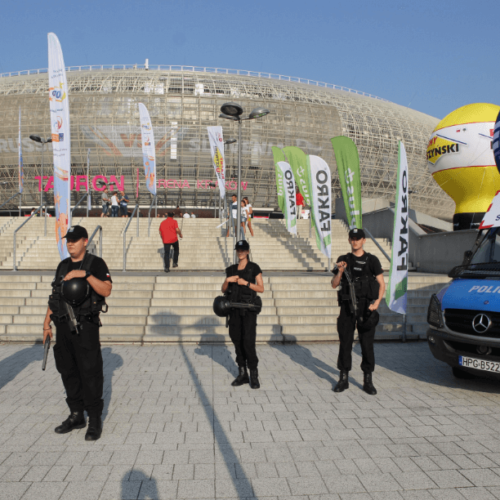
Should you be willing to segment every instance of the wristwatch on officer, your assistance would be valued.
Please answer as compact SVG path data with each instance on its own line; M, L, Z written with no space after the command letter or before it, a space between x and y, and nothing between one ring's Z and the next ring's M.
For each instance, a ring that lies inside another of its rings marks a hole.
M250 288L251 283L249 282L248 281L246 286L249 288Z
M88 279L91 275L92 277L92 273L90 271L86 270L85 279Z

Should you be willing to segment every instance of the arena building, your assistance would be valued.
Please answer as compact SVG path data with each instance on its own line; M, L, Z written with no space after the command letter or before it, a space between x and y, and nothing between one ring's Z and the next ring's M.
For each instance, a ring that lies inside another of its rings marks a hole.
M426 160L427 142L438 119L365 93L325 83L266 73L203 67L117 65L103 66L69 67L67 73L70 106L72 173L75 177L73 204L85 189L85 177L89 149L92 191L101 189L100 180L123 186L134 204L138 168L141 181L139 200L142 206L151 203L143 178L138 102L147 105L152 121L157 152L158 206L207 207L218 205L218 191L208 185L215 177L211 161L206 126L222 124L225 139L238 137L235 123L219 118L220 106L227 101L236 101L242 105L246 113L261 105L271 110L265 118L244 122L242 146L242 173L243 191L252 201L254 207L277 207L275 173L271 148L293 145L301 147L306 153L319 155L331 166L334 197L341 194L331 138L338 135L350 136L359 148L363 198L395 198L398 140L403 140L407 151L410 172L411 208L450 220L455 206L433 179L428 170ZM0 199L5 200L18 190L18 115L21 107L25 189L22 201L23 206L38 206L41 169L41 145L29 140L31 134L47 137L51 136L47 69L0 75ZM236 188L237 144L226 148L228 195ZM50 145L46 145L44 177L52 174L52 155ZM49 178L43 182L48 204L52 205L53 195ZM100 206L100 196L93 196L93 205Z

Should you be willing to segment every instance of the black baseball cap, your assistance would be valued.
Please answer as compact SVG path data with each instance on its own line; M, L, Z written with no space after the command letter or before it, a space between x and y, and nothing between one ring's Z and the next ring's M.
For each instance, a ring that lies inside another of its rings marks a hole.
M241 240L237 242L235 246L235 250L250 250L250 248L249 243L245 240Z
M357 240L361 239L366 238L364 231L362 229L354 228L349 231L349 239L353 240Z
M84 227L77 225L73 226L71 226L68 230L66 234L63 238L76 240L80 240L82 238L88 239L88 233L87 231Z

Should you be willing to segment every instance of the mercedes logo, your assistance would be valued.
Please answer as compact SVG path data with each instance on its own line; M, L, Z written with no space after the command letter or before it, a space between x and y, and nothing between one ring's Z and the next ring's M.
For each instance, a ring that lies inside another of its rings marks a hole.
M475 316L472 321L472 325L475 332L482 334L486 332L490 327L492 323L491 319L485 314L481 313Z

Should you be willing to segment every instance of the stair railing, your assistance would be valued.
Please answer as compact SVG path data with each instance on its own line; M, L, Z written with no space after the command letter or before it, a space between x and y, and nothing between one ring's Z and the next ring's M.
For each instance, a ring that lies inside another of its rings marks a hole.
M88 192L84 194L71 210L71 221L73 217L73 213L76 209L81 203L84 200L89 197L89 193ZM88 205L87 203L86 212L86 217L88 217Z
M378 248L383 254L390 263L391 261L391 259L381 246L372 235L368 229L364 228L364 232L368 235Z
M13 241L13 271L15 272L17 271L16 258L16 248L17 232L34 217L37 213L41 211L43 204L41 204L34 213L30 215L27 220L22 223L14 232ZM45 237L46 235L46 217L45 219Z
M125 273L126 269L126 234L131 223L137 211L137 214L139 209L139 204L136 204L136 205L132 214L124 230L123 235L123 270ZM137 219L137 237L139 234L139 219Z
M98 230L99 232L99 257L102 258L102 238L103 230L102 226L98 225L93 232L88 241L87 246L88 247L92 241L97 232Z

